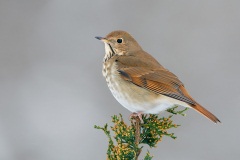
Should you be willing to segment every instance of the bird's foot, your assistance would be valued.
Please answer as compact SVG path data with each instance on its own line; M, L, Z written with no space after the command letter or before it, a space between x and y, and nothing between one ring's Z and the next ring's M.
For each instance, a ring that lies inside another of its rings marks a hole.
M136 112L138 113L134 112L129 116L129 120L130 119L133 117L138 117L139 118L141 123L144 123L142 118L142 114L144 113L140 112Z

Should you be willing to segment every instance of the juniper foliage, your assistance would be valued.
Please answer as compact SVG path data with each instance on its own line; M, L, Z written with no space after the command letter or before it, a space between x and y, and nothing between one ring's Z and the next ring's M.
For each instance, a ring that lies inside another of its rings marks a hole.
M170 114L168 117L159 118L158 115L152 114L142 116L143 123L140 123L140 119L137 117L133 117L131 120L131 124L127 125L124 121L121 114L112 116L113 126L108 127L108 124L106 124L102 127L94 125L95 129L100 129L104 131L108 138L109 144L108 142L107 159L110 160L137 160L144 146L140 144L146 144L151 148L156 147L159 142L161 142L163 137L166 136L176 139L175 133L169 133L169 129L176 128L181 125L174 124L171 119L173 115L180 115L185 116L184 112L188 109L176 110L178 106L174 106L174 107L167 110ZM145 160L152 160L153 156L152 157L148 151L144 159ZM111 135L111 130L114 134L114 136Z

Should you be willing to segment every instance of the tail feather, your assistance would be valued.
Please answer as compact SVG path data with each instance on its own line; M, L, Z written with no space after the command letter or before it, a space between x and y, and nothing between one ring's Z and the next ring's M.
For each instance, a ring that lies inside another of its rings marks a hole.
M219 122L221 123L219 119L214 115L206 109L199 104L192 98L184 87L185 86L180 86L179 88L183 95L187 97L193 101L194 102L196 103L194 104L189 104L191 107L205 116L209 119L213 121L215 123Z
M215 123L216 123L220 122L221 124L220 120L214 115L206 109L199 104L198 103L194 105L191 105L191 107L205 116L209 119L213 121Z

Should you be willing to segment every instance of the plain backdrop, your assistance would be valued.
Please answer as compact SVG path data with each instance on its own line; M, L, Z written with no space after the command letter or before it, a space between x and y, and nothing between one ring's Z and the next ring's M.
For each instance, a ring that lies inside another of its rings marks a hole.
M0 0L0 160L95 160L106 159L107 144L108 140L102 131L93 128L94 124L102 126L106 123L110 123L112 115L122 113L126 121L130 113L117 102L111 94L102 75L102 61L104 54L104 45L93 37L98 36L104 36L114 30L124 30L130 32L145 50L150 53L163 65L179 77L194 98L209 110L219 117L222 123L216 125L193 110L188 110L186 117L176 116L173 121L182 126L171 131L178 137L175 141L168 137L163 138L163 142L159 143L158 147L150 150L155 159L180 160L214 160L239 159L240 155L239 123L240 77L240 1L234 0L210 0L197 1L193 0L173 1L126 1L100 0L96 1L76 0Z

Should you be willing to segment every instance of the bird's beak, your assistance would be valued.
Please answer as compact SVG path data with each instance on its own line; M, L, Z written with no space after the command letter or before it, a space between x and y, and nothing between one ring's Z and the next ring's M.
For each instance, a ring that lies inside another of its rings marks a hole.
M106 38L97 36L95 38L104 42L104 43L108 43L108 40Z

